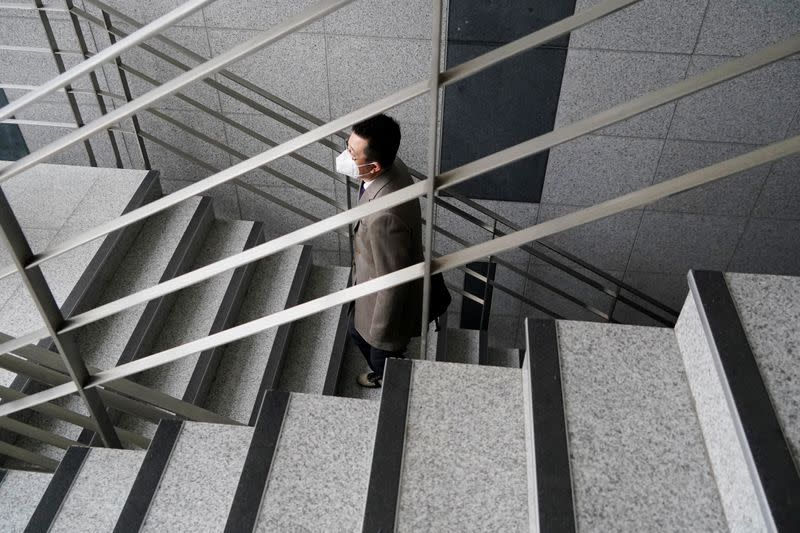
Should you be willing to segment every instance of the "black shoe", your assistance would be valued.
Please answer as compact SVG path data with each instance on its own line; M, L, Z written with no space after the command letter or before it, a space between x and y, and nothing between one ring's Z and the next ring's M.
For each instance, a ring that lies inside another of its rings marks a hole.
M366 388L381 388L382 377L374 372L369 372L367 373L363 373L358 375L356 380L359 385Z

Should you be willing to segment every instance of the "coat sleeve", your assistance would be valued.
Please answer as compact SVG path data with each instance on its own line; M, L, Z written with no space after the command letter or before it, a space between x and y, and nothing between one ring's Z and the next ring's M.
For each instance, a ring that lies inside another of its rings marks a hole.
M412 251L411 230L396 214L386 213L376 218L370 225L372 253L376 277L384 275L409 266L413 264ZM397 331L398 327L405 323L406 304L408 300L409 288L407 284L378 292L371 322L370 333L373 339L389 342L394 339L406 336L405 332Z

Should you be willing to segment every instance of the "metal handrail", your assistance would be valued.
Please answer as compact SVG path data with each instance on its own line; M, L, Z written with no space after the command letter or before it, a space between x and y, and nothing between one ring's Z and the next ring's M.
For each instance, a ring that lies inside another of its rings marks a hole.
M141 42L157 34L200 9L215 0L190 0L148 24L128 37L94 55L90 58L47 82L32 92L0 108L0 120L14 115L24 108L42 98L64 87L80 77L93 71L104 63L110 60ZM52 10L38 6L37 10L42 11Z
M138 98L135 102L130 103L51 144L0 171L0 183L36 163L138 111L177 91L184 86L214 72L233 60L231 56L266 45L265 41L275 40L294 28L311 21L303 19L321 16L311 10L307 10L277 28L265 33L207 62ZM545 28L441 73L439 77L440 86L451 84L492 66L505 59L558 37L633 3L638 0L608 0ZM233 174L241 168L243 173L262 165L248 166L241 162L224 173L209 178L138 209L117 219L116 223L109 223L82 233L69 240L38 255L29 266L35 266L74 248L168 208L196 194L200 194L229 179L226 174ZM422 81L303 134L261 155L262 163L267 163L342 130L363 119L422 94L427 89L427 82ZM0 271L0 278L13 272L6 268Z
M452 253L432 261L431 272L436 273L445 271L489 255L493 255L554 234L671 196L720 179L800 152L800 135L799 135L669 180L536 225L523 230ZM328 308L343 305L362 297L421 278L424 274L424 263L418 263L397 271L234 327L226 330L92 375L82 389L93 389L123 378L182 359L195 353L231 343L272 328L310 316ZM396 192L264 244L249 251L256 252L246 263L271 254L257 249L285 243L293 237L303 240L316 236L321 229L320 224L337 219L339 225L348 224L350 218L361 218L370 212L377 212L421 196L425 183L419 182ZM80 390L77 384L73 381L0 406L0 416L4 416L72 394ZM247 251L207 266L218 269L220 264L242 259ZM139 296L150 289L146 289L132 296ZM0 345L0 352L7 348Z
M436 260L429 258L430 272L439 272L463 265L477 258L493 255L583 224L631 209L800 151L800 135L705 168L475 246L460 250ZM764 49L750 56L734 60L705 74L694 77L663 90L655 91L630 102L439 175L432 180L437 191L467 180L481 173L656 107L800 51L800 37L794 37ZM95 374L81 387L73 381L0 407L0 417L84 389L95 388L118 379L183 358L199 351L219 346L353 300L427 275L425 263L419 263L395 272L183 345ZM225 259L194 272L233 268L236 262L250 263L298 241L302 242L370 214L424 195L428 183L417 183L389 195L273 240L260 246ZM355 122L365 114L369 116L410 98L415 92L427 87L423 84L417 84L290 141L196 184L200 189L228 181L244 172L315 141L315 137L332 129L339 130ZM472 68L486 68L496 57L493 51L488 59L481 56ZM139 298L154 291L146 289L131 296ZM439 76L440 85L446 85L447 71ZM175 193L164 199L178 200L182 194ZM194 277L187 286L203 280ZM168 282L155 287L162 292ZM463 69L448 79L456 79ZM96 313L98 308L84 314Z
M625 288L630 293L667 312L670 316L677 317L678 312L607 273L548 243L539 243L544 246L567 258L617 286ZM317 125L322 125L324 121L308 113L245 79L226 70L221 70L220 74L251 91ZM258 111L299 132L305 132L309 130L296 123L219 83L212 79L208 79L204 82ZM215 117L223 120L254 138L258 138L258 134L219 114L196 101L179 94L177 97ZM135 28L144 26L139 22L100 0L86 0L90 3L122 20ZM157 39L177 51L197 61L207 61L205 57L178 43L164 36L158 36ZM140 47L182 70L189 70L189 66L147 45ZM460 198L464 203L503 223L514 231L520 228L497 215L466 199ZM80 9L75 9L74 12L89 21L99 25L104 23ZM340 180L336 174L323 169L317 169L356 189L357 184L344 180ZM123 37L128 34L106 23L105 29ZM340 147L324 138L320 144L337 151ZM619 292L603 287L595 287L618 299ZM667 321L644 310L648 316L666 324L672 324L674 321ZM426 179L426 176L410 168L412 175L418 179ZM563 271L573 275L574 270L562 265L557 265ZM140 72L134 74L154 83L158 83ZM448 191L447 195L458 198L458 194ZM432 63L438 66L438 57L434 57ZM436 204L442 204L441 198L436 198ZM429 149L429 153L436 153L436 148ZM345 134L339 133L340 137L346 138ZM638 310L644 309L637 305Z

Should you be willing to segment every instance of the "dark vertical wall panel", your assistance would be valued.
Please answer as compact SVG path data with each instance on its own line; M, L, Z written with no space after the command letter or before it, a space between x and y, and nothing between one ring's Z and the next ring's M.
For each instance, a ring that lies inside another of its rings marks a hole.
M564 38L519 55L445 89L441 154L441 169L445 171L552 130L555 122L569 38ZM447 67L455 66L573 14L576 0L451 0L449 10ZM457 190L473 198L531 202L539 202L549 156L546 152L516 162L459 185Z
M28 154L30 154L18 124L0 124L0 160L15 161ZM3 107L9 103L4 91L0 88L0 107Z

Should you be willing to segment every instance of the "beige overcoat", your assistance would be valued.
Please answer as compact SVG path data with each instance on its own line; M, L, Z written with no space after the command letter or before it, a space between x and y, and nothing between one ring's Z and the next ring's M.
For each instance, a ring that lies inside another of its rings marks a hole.
M357 284L423 261L420 202L416 199L409 202L361 219L355 224L353 278ZM383 350L396 351L404 349L412 336L419 335L421 316L421 280L416 280L401 286L384 290L355 300L355 328L370 345ZM367 188L359 201L359 205L387 195L413 183L404 163L398 157L393 165L380 176Z

